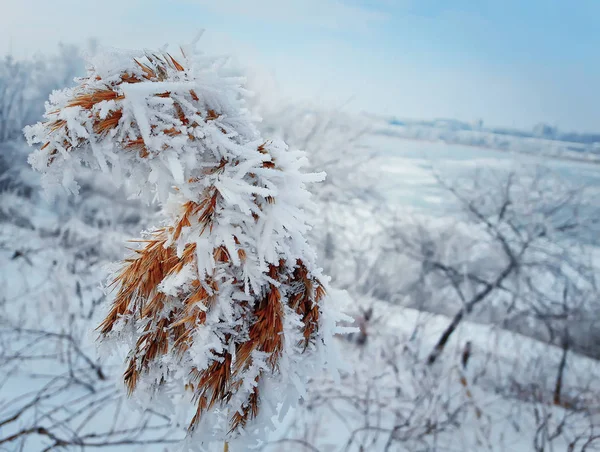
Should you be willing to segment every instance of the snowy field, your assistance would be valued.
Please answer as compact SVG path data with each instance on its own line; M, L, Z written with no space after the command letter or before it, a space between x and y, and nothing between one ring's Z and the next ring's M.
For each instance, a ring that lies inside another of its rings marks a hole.
M306 233L318 252L318 262L332 278L332 299L346 300L345 311L358 332L336 337L337 359L345 364L339 374L319 374L310 380L301 403L281 419L272 419L276 430L254 450L292 452L579 451L600 450L600 263L598 245L600 172L597 163L519 152L401 138L373 133L364 118L281 103L270 109L257 102L263 136L283 137L292 147L306 150L313 171L327 171L327 180L311 188L314 204L301 211L316 222ZM108 174L72 166L80 188L78 197L61 191L52 202L43 195L40 178L25 162L29 152L20 133L22 126L39 120L39 111L15 107L10 126L3 122L0 167L0 372L0 450L46 451L57 450L180 451L190 417L170 409L189 410L188 387L178 388L184 403L176 404L173 392L154 399L128 398L122 377L128 342L110 357L98 345L96 330L114 297L104 285L114 262L121 260L130 239L162 222L156 204L148 206L113 184ZM41 105L60 79L70 80L81 62L75 50L53 60L32 62L13 78L11 88ZM168 193L171 174L185 182L182 164L175 157L152 176ZM222 128L212 126L221 116L211 109L193 120L231 146ZM224 442L198 434L183 445L203 451L222 451ZM187 135L169 127L153 145L162 152L171 138L185 142ZM36 90L25 89L37 81L36 71L57 73L57 80ZM238 177L255 164L268 174L274 163L260 155L234 174ZM114 94L103 112L109 128L129 122L105 115L123 99ZM229 452L250 451L246 436L229 441ZM165 111L153 118L173 119L170 101L153 99ZM270 407L278 410L284 394L272 390L264 400L276 400ZM227 421L227 414L218 407L217 418ZM45 171L50 163L38 160L38 169ZM242 187L237 201L253 190ZM264 205L280 207L272 197ZM186 90L189 103L199 99ZM52 125L67 134L62 122ZM154 133L148 122L143 133ZM147 179L136 180L145 190ZM156 96L167 100L169 91Z
M373 450L506 451L533 450L534 441L551 446L550 450L569 450L569 444L579 447L578 439L595 435L600 414L597 409L592 419L551 403L555 369L561 361L561 349L493 326L463 322L446 348L447 358L430 369L421 364L450 318L402 307L354 294L355 302L348 311L359 319L369 306L374 310L373 320L365 328L369 339L364 347L340 338L341 355L351 364L338 385L327 379L313 381L305 405L285 417L262 451L360 451ZM25 245L22 260L4 251L3 286L7 288L4 309L17 303L21 311L11 313L13 319L29 318L24 324L33 336L24 333L9 347L19 352L37 337L35 329L73 334L80 341L77 349L49 344L40 359L50 362L31 376L26 365L6 377L2 392L21 400L42 381L49 386L57 384L72 359L95 362L96 352L92 333L84 329L97 322L94 300L103 299L95 280L105 272L98 263L73 280L68 256L51 261L57 254L53 247L45 254L31 252L48 246L48 239L66 248L65 253L84 252L99 245L101 256L118 256L118 245L126 238L127 221L109 235L89 226L89 214L98 222L110 223L116 211L105 202L114 195L99 178L89 190L95 194L73 212L65 203L52 208L41 201L30 205L5 193L2 212L26 218L32 225L2 226L3 240ZM447 193L440 189L432 175L432 168L450 178L461 178L475 167L509 169L517 163L538 164L533 158L504 152L378 137L369 137L370 144L380 154L368 163L368 172L375 174L389 203L416 210L422 215L448 216ZM71 404L75 408L54 409L57 419L81 422L80 435L104 429L116 432L115 423L137 422L144 417L120 399L121 386L111 379L118 376L118 363L101 366L108 379L95 383L89 371L81 369L79 388L53 393L49 404ZM599 405L600 366L596 360L570 354L563 392L581 404ZM145 432L134 436L143 443L110 450L170 450L167 442L180 435L178 429L150 419ZM595 166L558 160L546 161L554 171L592 183L596 182ZM77 413L75 407L100 400L110 400L96 411ZM138 216L135 203L118 206L120 219ZM461 355L467 342L472 343L469 368L461 368ZM32 451L50 444L43 436L27 443ZM68 291L83 292L76 306L70 305ZM144 445L145 439L155 439L157 433L168 445ZM244 450L244 445L232 442L230 451ZM86 320L70 321L85 311ZM54 362L55 352L61 354L59 367ZM26 426L28 418L32 413L23 415L22 423ZM41 235L33 240L32 230ZM13 431L5 428L2 437Z
M448 322L447 318L410 309L390 306L374 300L364 300L364 305L374 307L376 319L370 328L371 342L358 352L346 343L341 347L344 354L356 364L357 375L345 374L340 385L333 385L327 381L314 383L313 407L307 412L297 412L281 425L272 440L276 442L279 436L305 440L316 449L307 448L305 444L284 441L285 446L267 446L266 451L282 450L360 451L364 450L427 451L493 451L502 452L535 450L534 441L544 444L543 419L553 419L548 428L551 435L562 428L561 423L567 418L574 418L565 429L564 436L550 442L549 450L570 450L568 445L581 446L574 439L596 429L600 420L599 397L600 366L597 361L574 355L567 365L578 376L565 384L574 391L585 386L589 398L586 402L596 405L592 422L553 405L550 400L536 399L535 392L551 394L553 385L542 368L557 367L561 358L561 349L489 326L464 322L447 348L450 358L436 369L421 369L418 365ZM466 342L471 344L471 362L468 371L460 367L461 356ZM449 424L430 436L425 434L429 424ZM452 425L455 421L464 427L455 430ZM530 414L537 411L540 417L536 418Z
M343 353L355 366L356 375L346 374L340 386L316 380L307 411L296 413L280 426L280 433L266 450L361 451L365 450L430 451L462 451L595 450L600 418L599 361L572 353L562 365L568 370L562 382L571 401L560 407L552 399L557 372L565 355L560 347L494 326L462 321L446 347L446 359L432 367L421 366L451 318L354 295L358 301L353 313L363 327L367 345L360 349L344 343ZM375 135L365 140L378 154L360 169L375 178L387 204L401 210L401 216L432 218L434 224L454 224L460 215L457 199L440 185L436 175L451 184L472 179L474 170L508 176L514 170L531 171L542 166L558 178L576 186L583 186L596 194L600 183L597 164L471 147L393 138ZM372 225L368 212L357 221L357 213L364 205L338 215L349 231L349 242L361 242L372 228L386 240L385 230ZM391 275L398 285L410 272L410 263L405 262L394 269L404 275ZM470 360L468 368L460 365L468 343ZM585 405L591 408L590 418L580 410ZM476 252L469 256L476 262ZM529 325L528 336L535 329Z

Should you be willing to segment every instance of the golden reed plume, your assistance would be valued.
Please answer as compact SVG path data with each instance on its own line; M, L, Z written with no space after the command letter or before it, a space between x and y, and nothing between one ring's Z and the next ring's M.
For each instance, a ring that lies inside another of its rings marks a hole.
M199 196L182 204L173 222L151 233L123 264L113 283L116 293L111 309L98 328L103 337L110 335L117 325L132 325L139 330L139 337L129 355L123 378L129 393L134 392L140 381L166 355L182 357L194 346L195 331L204 324L214 308L224 281L217 269L230 268L229 275L241 275L243 266L252 252L236 235L234 256L231 247L220 245L211 250L216 268L202 274L195 243L189 241L182 249L177 246L184 230L196 226L200 236L209 236L217 226L223 197L215 182L222 171L240 165L240 160L230 154L206 165L185 181L202 187ZM205 412L216 406L226 406L244 383L244 374L252 366L255 352L263 352L269 371L277 373L284 346L284 311L294 312L302 322L295 346L304 351L316 340L321 312L319 304L325 294L324 287L300 257L291 261L281 258L278 262L269 264L263 273L268 283L261 288L248 290L240 278L231 278L226 282L251 295L247 300L233 300L244 317L222 340L235 346L214 351L214 358L205 369L192 368L185 383L196 412L188 426L192 431ZM136 153L140 160L154 158L169 146L158 149L149 146L140 126L125 110L126 86L154 81L158 84L172 78L174 73L187 71L184 65L168 54L146 54L145 58L133 59L136 70L125 71L105 82L101 76L94 72L93 78L82 79L78 88L69 92L71 97L58 109L49 112L44 126L46 139L41 148L45 153L47 167L52 166L60 154L73 154L93 141L116 136L116 153ZM195 90L173 93L167 89L150 95L172 106L173 120L178 126L161 127L151 123L149 133L155 136L187 139L188 144L199 143L203 136L195 130L221 118L222 112L207 107ZM260 381L267 376L264 367L255 377L254 387L241 405L229 418L229 433L234 432L257 416L260 406ZM176 296L161 290L161 283L174 277L190 266L196 269L196 278L178 288ZM69 121L63 113L70 108L85 119L89 137L70 134ZM262 209L278 202L277 195L254 195L255 210L248 214L251 222L258 222ZM277 159L272 157L267 142L254 148L262 155L261 169L280 170ZM234 135L223 126L217 126L224 139L235 139ZM110 112L99 113L99 104L113 102ZM258 186L258 179L250 172L248 181ZM157 386L163 384L170 374L163 372ZM119 133L119 126L135 133ZM239 331L239 337L229 340Z

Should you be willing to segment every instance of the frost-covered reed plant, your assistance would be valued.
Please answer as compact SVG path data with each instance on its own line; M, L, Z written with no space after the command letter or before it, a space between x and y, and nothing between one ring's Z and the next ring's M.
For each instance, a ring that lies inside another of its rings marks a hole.
M262 139L245 107L240 79L230 75L221 59L205 57L190 47L182 48L177 60L164 51L98 53L89 63L87 76L77 80L77 87L54 92L46 106L45 122L26 128L29 144L42 144L30 157L30 163L42 174L46 186L61 185L77 193L76 173L82 164L111 173L117 183L125 182L136 195L162 203L166 218L163 226L145 234L115 276L116 297L99 329L102 341L115 340L130 347L123 378L129 393L146 395L156 409L158 397L185 407L191 438L229 439L247 431L264 432L273 414L282 414L301 397L307 376L333 362L330 344L339 316L328 304L324 279L315 263L315 254L305 239L308 227L303 208L310 199L305 184L323 179L324 174L305 174L299 169L307 163L303 152L287 150L286 143Z

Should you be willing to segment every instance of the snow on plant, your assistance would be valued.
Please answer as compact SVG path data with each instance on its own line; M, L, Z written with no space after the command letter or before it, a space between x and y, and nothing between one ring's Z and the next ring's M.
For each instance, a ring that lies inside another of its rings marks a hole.
M46 106L45 121L25 129L29 144L42 144L29 158L33 167L42 173L46 188L60 185L77 194L76 172L83 165L111 173L117 184L124 183L143 199L160 201L167 218L163 226L145 234L113 279L117 290L112 307L99 328L102 340L131 344L123 379L129 393L150 394L152 400L171 400L189 416L190 438L230 439L245 432L264 433L273 414L283 414L303 394L305 377L326 366L336 368L331 342L341 316L327 303L326 280L315 263L315 255L304 236L309 229L303 209L310 202L306 184L324 179L324 174L307 174L300 171L307 162L303 152L288 150L284 142L263 140L245 108L240 78L232 76L221 59L206 57L191 46L183 48L177 60L164 51L98 53L90 62L87 76L77 80L77 87L54 92Z
M327 110L319 106L299 106L282 100L277 102L263 102L264 96L255 96L253 105L262 117L261 130L269 136L278 136L291 146L306 150L312 167L327 171L327 178L314 192L318 209L315 213L314 227L310 234L311 243L316 246L324 269L334 280L336 286L355 290L358 280L367 275L358 268L365 259L359 254L370 253L370 240L365 240L366 235L379 237L373 219L387 214L388 206L377 187L378 182L377 171L370 172L369 168L377 153L368 144L368 136L371 130L371 121L368 117L351 115L338 110ZM256 83L267 95L275 91L273 86L263 87ZM360 273L358 279L355 273ZM365 224L369 226L367 232Z

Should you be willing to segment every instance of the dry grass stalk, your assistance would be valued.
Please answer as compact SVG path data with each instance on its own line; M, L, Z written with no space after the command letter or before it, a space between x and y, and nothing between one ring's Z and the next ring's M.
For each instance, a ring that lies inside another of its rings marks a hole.
M154 232L134 256L124 261L120 272L113 281L117 291L111 310L98 328L102 336L110 335L118 322L133 322L145 326L130 354L123 378L129 393L135 391L141 377L166 354L181 356L194 344L194 330L205 323L219 292L219 283L213 274L205 275L174 296L160 292L160 285L166 278L182 271L186 265L196 265L196 245L188 244L179 256L173 243L180 238L184 229L198 224L202 234L212 232L221 199L217 187L209 186L203 191L202 198L182 204L180 214L174 224ZM302 346L306 349L317 333L320 313L318 303L325 294L322 284L311 275L302 261L288 262L281 260L278 266L270 265L268 275L272 281L283 283L295 288L295 294L284 301L277 285L272 283L261 293L254 294L253 302L244 302L250 327L247 340L236 343L235 360L229 352L218 352L219 359L212 362L207 369L191 371L185 389L193 394L192 399L196 405L196 412L189 425L190 430L196 426L205 411L219 404L225 405L242 384L242 375L252 364L254 350L268 355L267 363L275 373L283 348L283 324L284 302L300 316L304 325ZM147 62L134 61L141 70L141 75L124 73L117 84L107 84L106 89L77 94L67 105L90 111L94 132L101 136L109 134L123 119L123 110L116 109L102 119L92 111L99 102L110 100L124 100L118 85L122 83L134 83L166 80L168 70L185 71L184 67L170 55L150 55ZM259 383L264 374L256 376L256 385L248 397L241 411L234 412L230 419L230 430L234 431L256 417L259 410L260 396ZM121 152L137 151L140 158L149 158L150 154L141 136L122 143ZM208 175L214 175L229 165L236 165L240 162L224 159L188 181L198 182ZM194 127L184 113L186 109L167 91L157 96L172 99L176 117L182 125ZM235 266L227 248L220 246L213 250L213 258L218 265ZM50 135L67 126L65 120L55 120L45 123ZM238 257L242 266L250 251L243 248L238 239L234 237ZM209 108L204 117L206 121L217 121L221 114ZM264 168L277 168L276 162L271 158L262 163ZM182 134L176 127L161 131L170 136ZM200 103L197 95L193 90L189 92L189 102ZM66 142L62 145L67 152L73 151L78 145ZM260 153L270 155L266 143L257 147ZM277 202L272 195L263 199L268 205ZM262 202L256 199L257 208L262 209ZM43 147L56 146L50 140ZM50 155L57 153L54 148Z

